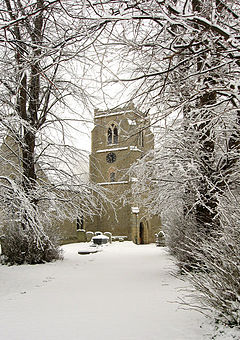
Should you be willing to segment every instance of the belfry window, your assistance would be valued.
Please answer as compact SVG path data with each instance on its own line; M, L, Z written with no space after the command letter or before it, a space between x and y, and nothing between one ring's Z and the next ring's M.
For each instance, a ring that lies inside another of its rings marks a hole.
M108 129L107 136L107 140L108 144L117 144L118 142L118 127L117 129L116 125L112 124L111 125Z

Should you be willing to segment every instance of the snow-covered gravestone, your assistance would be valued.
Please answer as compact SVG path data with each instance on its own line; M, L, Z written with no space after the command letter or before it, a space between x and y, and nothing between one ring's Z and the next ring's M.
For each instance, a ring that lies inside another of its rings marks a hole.
M93 243L97 245L101 245L106 244L109 242L109 237L105 235L101 234L101 235L94 236L92 239Z
M163 231L158 232L156 235L155 233L156 239L156 246L165 246L165 236Z
M112 234L109 232L104 232L104 236L105 234L109 239L109 243L112 243Z

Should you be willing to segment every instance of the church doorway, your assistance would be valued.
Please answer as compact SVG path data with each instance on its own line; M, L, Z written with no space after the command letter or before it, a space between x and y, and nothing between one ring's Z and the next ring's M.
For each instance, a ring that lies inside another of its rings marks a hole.
M146 221L141 221L139 225L139 244L147 244L149 240L148 239L148 222Z
M139 231L139 242L140 244L144 244L144 226L143 222L140 222Z

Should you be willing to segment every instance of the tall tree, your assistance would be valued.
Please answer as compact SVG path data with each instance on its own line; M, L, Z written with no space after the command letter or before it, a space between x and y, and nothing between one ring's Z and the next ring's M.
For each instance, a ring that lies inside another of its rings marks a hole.
M11 249L11 239L18 238L18 262L40 262L52 258L47 253L46 248L55 256L57 252L47 233L44 224L51 224L51 216L56 220L72 215L72 219L79 214L91 214L96 207L96 197L92 196L92 191L98 191L79 176L75 175L70 166L74 159L79 161L84 157L81 152L78 158L76 148L71 147L66 131L75 123L88 120L80 112L76 113L74 107L80 100L82 107L88 100L85 94L86 90L81 86L81 76L87 66L85 52L89 49L108 23L105 19L99 18L91 3L83 1L37 0L1 0L0 21L0 61L1 75L0 79L1 95L0 123L5 135L1 156L2 171L1 182L3 202L3 209L7 214L8 225L12 224L12 228L5 228L5 248ZM75 67L80 72L79 77L70 70ZM10 236L13 229L16 236ZM33 256L29 252L36 252ZM46 201L48 207L46 212Z

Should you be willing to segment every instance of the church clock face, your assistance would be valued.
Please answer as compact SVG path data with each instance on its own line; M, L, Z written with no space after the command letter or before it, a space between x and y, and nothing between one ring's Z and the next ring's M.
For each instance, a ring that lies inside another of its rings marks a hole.
M106 157L106 161L109 163L112 163L116 161L116 154L112 152L111 152L109 153L108 153Z

